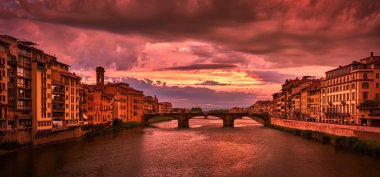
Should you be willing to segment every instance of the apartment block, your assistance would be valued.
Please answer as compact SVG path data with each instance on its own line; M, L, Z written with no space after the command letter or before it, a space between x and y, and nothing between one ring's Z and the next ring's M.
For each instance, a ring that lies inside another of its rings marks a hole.
M307 95L307 104L305 113L304 117L311 121L315 121L320 122L321 118L321 84L320 80L319 80L315 82L306 89Z
M273 101L269 100L262 100L258 101L254 104L248 108L248 112L250 113L259 114L271 114L271 113L273 110Z
M294 79L286 80L284 84L282 86L281 93L280 95L284 98L280 99L285 101L284 102L282 106L283 107L281 112L285 112L281 115L280 116L292 119L300 119L302 118L301 109L301 88L304 88L308 86L312 81L316 79L315 77L309 76L305 76L300 79L298 78Z
M367 104L375 107L368 108L365 103L374 102L380 99L380 90L379 86L380 80L379 76L380 72L380 56L374 56L372 52L370 56L351 63L326 72L326 77L322 82L322 122L348 124L373 125L380 125L380 117L375 111L380 109L374 104ZM371 113L375 112L375 114Z
M172 104L169 102L160 102L159 105L159 109L158 113L171 113L173 108L172 109Z
M39 131L54 130L71 126L78 126L79 110L79 96L77 92L80 79L81 78L68 71L69 65L59 62L55 56L47 53L37 47L34 42L20 40L11 36L1 35L0 40L0 110L1 130L8 131L25 130L29 130L35 133Z
M284 117L285 115L285 97L283 93L281 92L279 92L272 95L273 100L272 105L272 110L271 115L278 117Z
M144 112L147 113L158 113L159 111L159 103L157 98L156 95L154 97L150 96L145 96L144 99L145 108Z

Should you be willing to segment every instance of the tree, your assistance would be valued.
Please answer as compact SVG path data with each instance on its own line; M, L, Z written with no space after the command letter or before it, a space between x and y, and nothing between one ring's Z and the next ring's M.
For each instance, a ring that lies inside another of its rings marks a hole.
M191 113L202 113L202 111L203 113L202 108L198 107L195 107L191 108Z

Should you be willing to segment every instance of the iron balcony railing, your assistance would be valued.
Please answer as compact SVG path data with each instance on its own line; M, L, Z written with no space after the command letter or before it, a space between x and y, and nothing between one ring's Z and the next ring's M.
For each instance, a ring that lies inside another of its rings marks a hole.
M328 113L323 113L327 116L350 116L350 113L334 113L330 112L332 113L326 112Z

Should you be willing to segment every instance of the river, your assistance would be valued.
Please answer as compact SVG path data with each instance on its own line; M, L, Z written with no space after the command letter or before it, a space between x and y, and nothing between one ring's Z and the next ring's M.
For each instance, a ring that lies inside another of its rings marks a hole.
M85 138L35 147L25 148L17 152L0 157L0 176L4 177L13 176L26 176L30 177L37 176L144 176L148 177L163 176L219 176L296 177L351 177L380 176L380 160L364 155L337 149L330 145L325 145L312 141L303 139L294 135L264 127L260 124L250 119L246 118L235 121L235 128L222 128L222 120L212 118L206 119L190 119L190 129L177 129L177 121L164 122L155 124L151 127L143 129L139 128L90 138Z

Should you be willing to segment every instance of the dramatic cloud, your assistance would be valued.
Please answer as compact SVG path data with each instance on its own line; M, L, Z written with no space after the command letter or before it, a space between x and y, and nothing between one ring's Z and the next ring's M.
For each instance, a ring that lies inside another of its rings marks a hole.
M67 27L60 25L55 25L44 23L25 21L6 21L0 18L0 33L14 36L21 39L30 40L40 45L36 47L41 48L47 52L57 56L62 60L75 68L93 68L100 65L113 68L120 70L129 70L138 63L140 57L142 61L146 60L146 56L141 52L145 46L144 37L129 36L128 38L115 34L98 31L85 31L75 28Z
M145 79L146 80L141 80L134 78L120 78L114 80L128 83L135 89L143 90L145 95L157 95L161 101L169 101L174 103L174 107L202 107L206 109L223 108L230 108L236 106L245 107L248 105L252 105L256 100L256 95L242 92L217 92L214 90L207 88L188 87L168 86L155 85L152 81Z
M181 66L177 66L166 68L158 69L161 70L196 70L213 69L230 69L235 68L238 66L231 64L191 64L193 65Z
M211 80L207 80L200 83L195 84L198 85L202 85L211 86L209 85L214 86L222 86L231 85L227 83L222 83L215 81Z
M0 32L35 42L46 51L51 51L63 62L70 64L75 72L80 73L84 81L92 82L94 75L87 73L100 65L105 67L109 79L131 77L160 88L160 94L170 95L167 91L178 93L186 94L188 90L214 95L215 100L225 94L240 97L254 97L258 99L269 99L271 93L280 89L280 84L286 79L309 75L321 77L326 70L369 56L371 50L378 56L380 52L380 2L373 0L307 0L297 1L275 0L167 0L163 1L151 0L110 0L104 1L78 0L0 0ZM130 79L127 82L138 82ZM174 103L182 104L178 100ZM204 91L201 87L207 87Z
M81 28L102 30L122 34L140 34L159 41L179 41L189 39L205 40L221 44L228 48L253 54L267 55L267 60L276 63L278 67L302 65L308 64L325 65L326 58L331 60L330 65L336 65L352 58L360 58L366 55L372 50L378 51L380 31L380 2L371 0L357 1L338 0L334 1L326 0L285 1L273 0L264 1L241 0L230 1L226 0L167 0L163 2L154 0L135 1L130 0L90 1L83 1L69 0L65 1L51 0L31 1L22 0L6 2L1 8L0 13L5 18L27 19L45 22L62 24Z
M297 77L299 77L299 75L295 75L291 74L281 73L274 71L247 71L248 75L254 77L254 78L258 78L263 81L266 82L271 82L281 84L282 82L283 84L286 79L293 79Z

